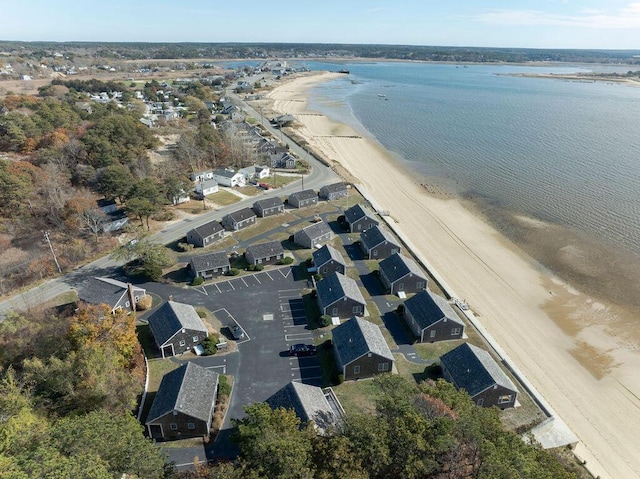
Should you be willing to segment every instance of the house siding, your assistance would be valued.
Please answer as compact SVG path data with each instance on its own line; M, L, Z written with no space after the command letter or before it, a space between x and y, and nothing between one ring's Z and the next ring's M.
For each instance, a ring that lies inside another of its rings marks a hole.
M392 254L400 252L401 248L397 245L385 241L373 247L368 251L365 249L364 253L368 255L368 259L382 260L392 255Z
M408 293L414 293L426 289L427 283L427 279L418 276L412 273L410 273L392 283L387 277L384 271L380 270L380 277L383 284L388 291L392 294L396 294L401 291Z
M207 332L185 329L185 332L180 331L171 338L163 345L159 345L164 357L172 354L177 355L181 354L191 349L202 341L207 337ZM194 336L198 338L197 341L193 341ZM184 345L180 345L180 341L184 341ZM173 350L171 346L171 345L173 345Z
M237 222L233 220L230 216L225 216L222 222L223 226L229 230L233 231L237 231L252 225L255 224L256 219L255 215L244 220Z
M472 397L473 401L478 405L485 407L489 407L496 406L501 409L514 408L517 397L517 392L511 390L499 385L494 385L494 386ZM508 396L511 395L511 400L505 403L500 404L500 398L503 396Z
M229 271L230 267L228 266L224 266L222 267L214 268L206 270L195 271L192 266L192 271L194 272L194 276L199 276L206 279L216 277L224 274Z
M210 244L223 238L224 234L223 230L203 238L192 230L187 233L187 243L192 244L199 247L204 247Z
M351 380L361 378L368 378L386 372L392 372L393 361L373 353L369 353L343 366L344 380ZM379 364L387 364L386 370L380 371L379 368ZM359 372L355 372L356 367L360 368Z
M289 200L290 205L300 208L309 206L317 204L318 200L317 197L298 200L298 198L294 197Z
M260 205L256 205L254 209L258 215L258 216L262 217L266 217L278 214L284 212L284 205L277 205L279 206L265 208L263 209Z
M350 232L355 233L359 233L379 224L379 222L372 218L368 217L363 217L349 224Z
M336 316L340 318L350 318L353 316L364 316L365 305L354 300L342 297L343 298L324 308L322 304L318 301L318 303L322 313L333 317ZM360 310L358 313L354 313L354 307L360 306ZM334 314L334 308L337 308L337 314Z
M162 426L162 436L154 435L153 437L157 439L177 439L189 437L209 436L210 423L201 420L182 413L172 414L174 413L168 413L154 421L147 424L148 430L151 431L153 426ZM196 429L189 429L188 424L193 423ZM176 424L177 430L171 430L171 424Z
M249 264L261 264L265 265L270 264L275 264L284 257L284 252L273 256L263 257L255 256L249 252L250 253L245 253L245 258Z
M334 272L338 272L344 275L346 270L345 265L333 259L317 267L317 272L323 276L327 276Z
M331 238L331 232L328 232L320 236L312 238L303 230L294 233L294 242L298 244L307 248L312 248L316 245L329 241Z

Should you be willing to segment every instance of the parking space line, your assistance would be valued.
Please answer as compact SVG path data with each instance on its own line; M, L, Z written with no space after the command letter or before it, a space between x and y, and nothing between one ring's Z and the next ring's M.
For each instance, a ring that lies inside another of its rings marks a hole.
M259 284L262 284L260 280L259 280L257 276L259 275L255 274L253 276L256 281L258 281Z
M276 281L269 275L269 273L265 271L264 274L266 274L272 281Z
M250 287L249 286L243 278L240 278L240 280L244 283L246 287Z
M221 293L221 291L217 284L214 283L214 287L215 285L216 287L217 288L219 293Z
M232 288L235 292L236 289L230 280L228 283Z
M222 368L222 374L226 374L226 365L220 365L218 366L213 366L205 367L205 369L213 369Z
M299 293L299 289L287 289L285 290L279 290L278 293L290 292L294 292Z
M291 367L291 370L298 370L315 369L320 369L320 367L319 365L315 365L313 366L293 367Z
M310 333L292 333L290 334L285 334L285 341L288 342L297 341L305 339L312 339L313 335Z
M287 278L290 273L291 273L291 269L288 269L286 274L284 274L282 273L282 269L278 270L284 278Z

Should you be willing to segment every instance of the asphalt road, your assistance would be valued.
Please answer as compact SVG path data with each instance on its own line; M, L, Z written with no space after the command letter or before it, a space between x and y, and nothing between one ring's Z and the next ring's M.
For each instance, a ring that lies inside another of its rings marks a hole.
M304 182L304 189L312 188L317 190L324 185L339 181L339 177L329 168L312 155L307 153L289 138L285 136L292 152L309 163L311 171L303 180L295 181L284 187L267 191L261 196L244 199L232 205L205 213L194 219L186 219L172 224L151 236L149 240L163 244L168 244L184 237L189 230L213 220L220 220L225 215L232 211L246 207L250 207L257 199L278 196L287 196L293 192L301 190ZM86 279L91 276L113 276L117 267L122 264L106 256L60 277L55 278L0 302L0 319L4 318L9 311L25 311L74 289ZM250 115L259 119L263 117L235 94L229 93L234 102ZM277 137L282 133L270 127L268 120L264 119L265 126Z

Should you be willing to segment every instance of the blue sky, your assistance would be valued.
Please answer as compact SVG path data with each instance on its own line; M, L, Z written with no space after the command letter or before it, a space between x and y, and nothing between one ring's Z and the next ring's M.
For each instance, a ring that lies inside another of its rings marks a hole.
M242 0L238 1L194 0L113 0L108 2L85 0L0 0L0 40L195 42L250 42L365 43L552 48L640 49L640 3L627 0L327 0Z

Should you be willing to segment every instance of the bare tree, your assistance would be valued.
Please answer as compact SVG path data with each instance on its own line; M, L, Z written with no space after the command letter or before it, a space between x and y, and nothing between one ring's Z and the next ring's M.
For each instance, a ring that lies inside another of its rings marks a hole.
M88 208L81 211L78 215L78 221L83 229L92 233L94 237L97 245L99 238L99 234L102 230L102 227L106 219L106 215L100 210L96 208Z

